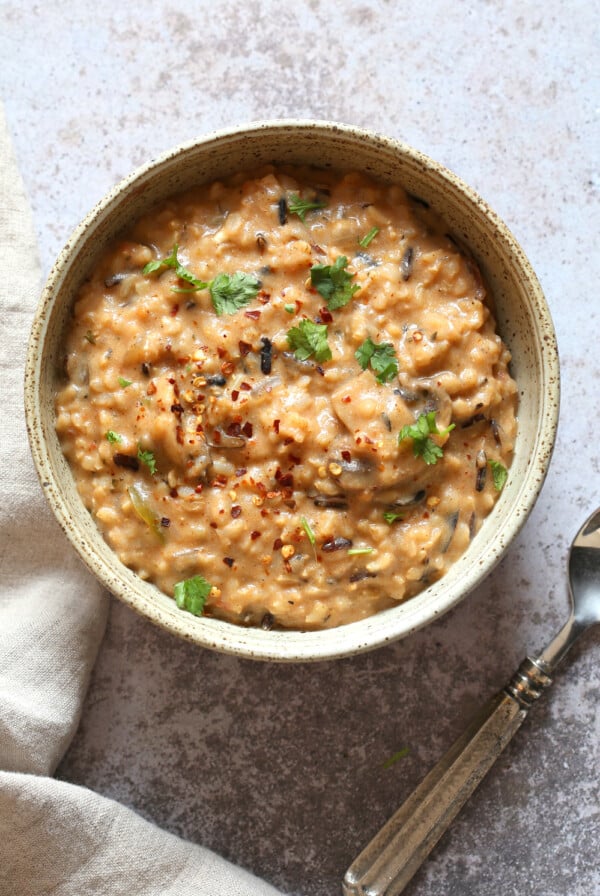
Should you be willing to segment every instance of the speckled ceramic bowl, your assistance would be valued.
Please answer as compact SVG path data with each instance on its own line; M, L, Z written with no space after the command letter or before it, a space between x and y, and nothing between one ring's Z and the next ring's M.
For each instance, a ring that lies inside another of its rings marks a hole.
M246 657L283 661L321 660L362 652L406 635L438 617L457 603L490 572L526 520L544 480L555 438L559 396L558 360L553 328L546 302L534 273L517 242L496 214L469 188L450 172L407 145L354 128L321 122L287 121L261 123L214 134L177 148L133 173L100 202L71 236L51 272L34 321L27 360L25 385L27 422L33 456L46 495L61 526L87 566L110 591L135 610L171 632L198 645ZM156 202L188 187L269 162L306 163L343 169L361 169L385 181L401 183L409 192L429 202L445 219L450 233L473 252L493 292L499 328L513 355L512 370L520 389L519 431L509 479L497 503L468 550L442 579L405 603L367 619L341 627L317 632L268 631L241 627L210 618L198 618L177 609L174 601L124 567L101 537L77 493L54 430L55 375L61 360L63 334L77 290L106 244Z

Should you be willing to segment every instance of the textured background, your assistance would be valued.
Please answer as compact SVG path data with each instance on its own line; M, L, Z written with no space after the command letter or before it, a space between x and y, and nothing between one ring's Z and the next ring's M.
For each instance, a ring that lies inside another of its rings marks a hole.
M526 652L540 649L567 615L565 560L571 535L600 501L598 441L598 198L598 6L588 2L414 2L303 0L287 5L274 0L135 4L56 1L50 4L0 2L0 82L8 118L33 210L46 271L77 221L122 175L175 144L218 128L260 118L318 117L366 126L411 143L452 169L483 195L512 228L539 275L555 321L562 361L562 411L557 447L545 487L530 519L499 568L457 608L425 631L361 658L298 667L262 665L201 651L164 634L113 601L110 623L75 740L58 774L122 801L173 832L207 845L297 896L336 894L346 866L464 727L472 712L507 679ZM412 896L467 896L525 894L584 896L600 893L599 735L600 637L591 633L585 641L406 892ZM410 755L386 769L384 760L405 746Z

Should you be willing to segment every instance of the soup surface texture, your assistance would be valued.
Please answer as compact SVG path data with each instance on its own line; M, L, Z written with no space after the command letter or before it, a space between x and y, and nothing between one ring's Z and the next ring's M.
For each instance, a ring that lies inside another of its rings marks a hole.
M465 550L499 495L509 467L516 429L517 390L508 370L510 353L499 337L478 268L447 234L431 210L396 186L374 182L361 174L272 167L193 189L156 207L106 251L79 292L66 344L66 376L56 393L57 430L81 496L105 538L124 564L175 598L181 609L248 625L314 630L349 623L406 600L440 577Z

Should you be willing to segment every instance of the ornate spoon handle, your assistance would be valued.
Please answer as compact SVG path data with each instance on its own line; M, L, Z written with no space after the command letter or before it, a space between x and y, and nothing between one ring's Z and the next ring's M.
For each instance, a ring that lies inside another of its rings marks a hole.
M342 886L344 896L396 896L402 891L523 722L531 705L551 683L547 666L543 661L527 658L505 688L491 699L462 735L429 773L409 798L389 820L347 870Z

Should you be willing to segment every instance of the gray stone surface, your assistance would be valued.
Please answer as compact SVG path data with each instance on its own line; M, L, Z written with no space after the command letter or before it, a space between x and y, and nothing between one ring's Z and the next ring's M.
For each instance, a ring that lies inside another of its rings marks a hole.
M598 231L598 6L587 2L414 2L303 0L287 5L272 0L125 4L112 0L23 4L0 2L0 85L33 210L46 270L73 227L101 195L132 168L176 143L216 128L266 117L318 117L367 126L413 144L457 172L489 201L520 239L542 282L555 320L562 360L563 396L558 442L549 475L535 510L508 554L487 581L446 617L410 638L362 657L315 665L277 666L235 660L182 644L115 603L78 732L58 774L122 801L171 831L205 844L263 876L291 895L320 896L337 893L346 866L464 727L472 712L509 676L526 652L540 648L567 614L565 559L569 540L585 516L600 502L598 435ZM599 733L600 637L590 634L408 889L409 896L467 896L529 894L588 896L600 893ZM384 769L385 759L406 745L409 756Z

